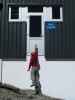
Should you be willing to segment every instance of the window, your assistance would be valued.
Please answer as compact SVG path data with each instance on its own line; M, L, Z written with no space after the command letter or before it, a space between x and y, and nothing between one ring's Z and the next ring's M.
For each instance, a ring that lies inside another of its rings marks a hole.
M9 4L9 22L18 22L27 21L27 19L28 7L17 6L13 5L15 6L10 6Z
M58 5L52 7L52 18L55 19L60 19L60 6L56 6Z
M44 8L44 14L43 12L44 16L44 21L61 21L62 23L63 19L63 7L62 6L54 5L55 6L45 7Z
M19 7L17 6L11 6L11 19L18 19L19 17Z
M29 34L30 32L30 37L41 37L41 16L30 16L30 29L29 32L30 30ZM34 28L34 26L35 26L35 27Z

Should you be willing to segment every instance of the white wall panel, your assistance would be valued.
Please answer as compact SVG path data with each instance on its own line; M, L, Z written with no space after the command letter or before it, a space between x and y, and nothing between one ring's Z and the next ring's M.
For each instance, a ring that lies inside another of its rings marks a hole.
M40 74L40 79L42 86L42 92L47 95L54 97L60 98L64 98L64 100L75 100L75 61L46 61L42 55L40 58L39 56L39 59L41 67ZM18 87L22 89L35 89L30 87L31 83L30 76L30 72L27 72L30 57L28 55L26 62L18 61L4 61L3 66L3 81L4 83L8 83Z

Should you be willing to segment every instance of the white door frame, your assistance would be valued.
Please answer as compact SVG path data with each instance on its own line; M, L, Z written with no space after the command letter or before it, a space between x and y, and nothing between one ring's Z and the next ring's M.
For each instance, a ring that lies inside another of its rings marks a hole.
M30 44L29 46L30 42L30 40L35 39L39 40L40 38L43 45L42 46L42 50L43 50L41 55L44 55L44 19L43 12L41 13L28 13L27 16L28 17L27 20L27 55L30 55L30 50L29 52L30 48ZM42 28L41 26L42 30L41 29L42 33L41 37L29 37L29 33L30 25L30 16L41 16L41 20Z

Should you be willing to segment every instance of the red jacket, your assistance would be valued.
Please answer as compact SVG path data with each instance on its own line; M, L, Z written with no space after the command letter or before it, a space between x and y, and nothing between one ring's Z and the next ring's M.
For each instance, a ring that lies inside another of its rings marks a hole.
M38 53L36 52L32 52L31 55L29 66L29 69L32 67L30 66L34 67L38 67L39 68L40 67L38 57Z

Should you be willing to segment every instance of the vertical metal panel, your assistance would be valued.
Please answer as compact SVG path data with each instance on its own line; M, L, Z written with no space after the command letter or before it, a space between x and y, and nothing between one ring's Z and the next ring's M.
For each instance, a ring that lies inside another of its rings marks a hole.
M5 6L4 17L4 32L3 30L4 36L4 57L7 57L8 55L8 8L6 4L6 1L4 5Z
M75 43L75 39L73 39L75 31L73 25L74 27L74 23L73 23L75 19L74 15L75 17L75 13L73 11L75 7L74 4L75 6L75 1L73 0L69 1L67 0L65 1L64 10L64 26L65 40L65 58L75 59L75 51L74 53L75 49L74 50L75 46L74 43Z
M21 28L22 28L21 31L22 29L21 37L21 41L22 39L21 44L21 54L22 58L25 58L26 57L26 53L27 43L27 33L26 35L27 31L27 24L26 23L22 23Z
M12 31L13 30L10 23L8 23L9 28L8 32L9 36L8 40L8 44L9 52L8 50L9 54L8 52L8 58L10 55L10 59L12 57L11 54L13 53L12 48L12 34L13 36Z
M26 56L26 23L24 22L25 23L21 22L10 22L8 28L9 26L9 40L8 38L9 43L8 41L9 45L8 48L9 46L8 50L9 54L8 53L8 58L18 58L16 59L21 58L25 58ZM11 54L11 52L12 52L12 53Z
M73 0L72 1L71 5L72 9L70 17L71 16L72 17L71 21L72 19L71 23L71 27L72 37L71 35L72 39L72 57L75 58L75 10L74 12L75 6L75 1Z
M17 24L17 38L16 36L17 42L16 40L17 44L16 42L17 46L16 49L17 53L16 51L17 55L15 56L20 57L20 50L19 45L20 47L20 40L21 42L20 38L20 34L22 34L21 30L18 30L19 29L21 28L21 24L19 23L20 24L16 23Z
M0 0L0 2L1 4L3 0Z
M51 60L55 59L53 60L57 59L64 58L63 51L63 44L64 46L63 40L64 42L63 33L63 23L61 22L62 23L58 22L57 21L56 28L56 29L49 30L48 32L45 32L45 55L46 59L50 60L53 59Z
M1 28L2 24L2 9L0 9L0 57L1 55L1 39L2 27Z
M4 37L5 25L5 1L3 1L3 5L2 14L2 19L1 30L2 30L1 33L1 59L4 55L4 52L3 54L4 50Z
M12 51L12 57L15 58L16 56L16 32L17 34L16 27L16 23L12 23L11 26L13 28L12 31L12 49L13 53ZM10 34L10 33L9 32L9 34ZM10 42L10 41L9 40L9 42Z

